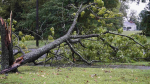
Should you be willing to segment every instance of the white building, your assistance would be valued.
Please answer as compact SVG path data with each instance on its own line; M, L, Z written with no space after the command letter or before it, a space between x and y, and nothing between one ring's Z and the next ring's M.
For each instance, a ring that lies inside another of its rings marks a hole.
M123 30L129 31L133 31L138 30L136 28L136 24L131 21L130 22L126 21L123 23Z

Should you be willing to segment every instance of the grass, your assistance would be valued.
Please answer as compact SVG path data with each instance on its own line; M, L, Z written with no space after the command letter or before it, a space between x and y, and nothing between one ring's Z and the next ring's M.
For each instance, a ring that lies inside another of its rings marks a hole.
M125 35L134 34L132 33L136 34L134 33L140 33L142 31L123 31L123 33L121 34Z
M27 47L28 48L32 49L30 48L34 49L32 48L38 48L36 45L36 40L32 40L30 41L25 41L24 43ZM45 46L44 45L49 43L53 41L47 40L39 40L39 47Z
M123 63L118 62L114 63L95 63L95 65L126 65L139 66L150 66L150 62L141 62L129 63Z
M76 67L70 68L72 67L67 67L61 68L63 67L58 68L54 67L48 67L30 66L21 66L23 67L19 67L19 71L22 72L21 74L17 73L12 73L7 75L9 76L1 75L0 76L0 84L129 84L149 84L150 82L149 77L150 79L150 70L129 69L125 69L101 68L82 68Z
M38 48L36 45L36 40L28 40L30 41L26 41L22 44L25 44L27 48L34 49L34 48ZM39 40L39 47L45 46L44 45L49 43L53 41L54 40ZM18 42L21 43L22 43L22 41ZM1 48L1 44L0 46Z
M145 37L147 38L147 42L150 43L150 36Z

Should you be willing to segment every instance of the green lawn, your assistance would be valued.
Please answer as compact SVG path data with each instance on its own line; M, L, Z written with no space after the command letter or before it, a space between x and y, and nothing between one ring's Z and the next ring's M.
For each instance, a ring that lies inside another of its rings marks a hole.
M123 31L123 33L121 34L125 35L134 34L132 33L136 34L134 33L139 33L143 31Z
M97 62L99 63L94 63L94 64L99 66L100 65L126 65L139 66L150 66L150 62L141 62L129 63L122 63L118 62L114 63L105 63Z
M129 69L105 68L86 68L72 67L74 68L69 67L61 68L63 67L58 68L54 67L46 67L28 66L21 66L23 67L19 67L19 72L20 70L21 74L15 73L12 74L12 73L5 77L5 75L0 75L0 84L149 84L150 82L149 77L150 79L150 70Z
M33 40L29 41L25 41L24 43L27 47L28 48L38 48L36 45L36 40ZM53 41L47 40L40 40L39 43L39 47L45 46L44 45L49 43Z
M147 36L147 42L150 43L150 36Z

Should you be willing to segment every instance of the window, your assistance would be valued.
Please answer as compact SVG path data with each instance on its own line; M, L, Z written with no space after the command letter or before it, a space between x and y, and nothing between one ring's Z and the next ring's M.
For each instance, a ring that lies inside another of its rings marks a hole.
M123 30L126 30L126 27L123 27Z
M132 27L127 27L127 30L130 30L131 28Z

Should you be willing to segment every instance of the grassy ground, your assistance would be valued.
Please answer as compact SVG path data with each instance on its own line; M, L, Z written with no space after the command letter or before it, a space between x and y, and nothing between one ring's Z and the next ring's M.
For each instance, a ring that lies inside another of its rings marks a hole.
M0 75L0 84L149 84L150 82L149 77L150 79L150 70L146 70L130 69L125 69L101 68L86 68L72 67L74 68L69 67L61 68L63 67L58 68L54 67L46 67L28 66L23 66L19 68L19 71L22 72L21 74L17 73L12 74L8 74L8 76L2 75Z
M95 63L95 65L126 65L139 66L150 66L150 62L141 62L129 63L118 63L120 62L112 63L102 63L98 62L100 63Z
M147 42L150 43L150 36L147 36Z
M123 31L122 35L123 33L123 35L127 35L135 33L139 33L143 31Z
M36 40L32 40L30 41L25 41L24 43L27 47L28 48L33 48L31 49L35 48L39 48L36 46ZM44 45L49 43L53 41L47 40L41 40L43 41L39 41L39 47L45 46Z

